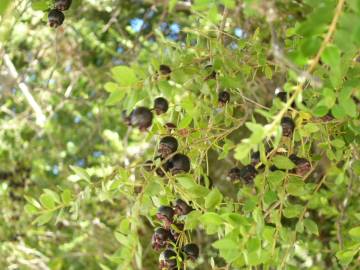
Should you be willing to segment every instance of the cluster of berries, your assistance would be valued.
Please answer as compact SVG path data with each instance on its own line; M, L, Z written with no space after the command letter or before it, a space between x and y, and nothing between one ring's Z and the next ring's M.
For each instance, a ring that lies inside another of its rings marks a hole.
M158 210L156 216L158 220L162 222L162 226L156 229L152 237L152 246L154 250L159 251L163 250L160 255L159 260L159 266L161 270L174 270L183 269L184 260L190 260L195 261L199 256L199 247L194 243L187 243L186 234L184 230L184 224L182 221L184 217L194 209L181 199L177 199L173 205L174 206L161 206Z
M260 152L256 151L251 154L251 163L243 168L235 167L229 170L228 175L228 179L232 181L240 180L247 184L252 184L254 179L258 173L256 168L263 169L264 167L260 160ZM295 154L290 154L289 159L297 166L289 172L301 176L305 176L311 169L311 165L309 161L305 158L299 157ZM295 124L292 118L285 116L281 120L282 133L283 137L291 138L293 135L295 127ZM287 92L280 92L275 96L285 103L287 100ZM269 147L266 150L266 154L272 153L273 148ZM270 167L270 171L280 170L274 165ZM294 104L291 105L294 106Z
M296 167L292 170L289 172L296 174L300 176L305 176L311 169L311 165L309 161L307 159L299 157L295 154L290 154L289 159L294 163ZM291 138L293 135L295 127L295 123L292 118L286 116L281 119L282 135L285 137ZM277 95L278 99L279 97L283 102L287 102L287 97L286 92L279 92ZM277 170L279 169L274 166L272 166L271 170ZM295 107L295 103L290 106ZM272 150L271 148L269 152Z
M160 141L158 149L158 156L154 159L160 159L162 164L155 169L155 164L153 160L149 160L145 162L144 168L148 171L154 170L158 176L163 177L168 173L175 175L181 173L186 173L190 171L191 167L190 161L189 157L184 154L179 153L175 153L178 148L178 143L177 139L172 136L164 136Z
M54 7L54 8L50 10L48 14L48 18L49 26L53 28L57 28L58 26L62 25L65 19L65 16L63 12L69 9L72 3L72 0L55 0Z

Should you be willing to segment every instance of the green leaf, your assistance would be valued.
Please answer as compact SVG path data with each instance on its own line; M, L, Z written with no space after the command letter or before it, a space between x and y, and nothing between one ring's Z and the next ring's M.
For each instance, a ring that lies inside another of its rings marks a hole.
M343 148L345 146L345 142L341 139L337 138L338 139L335 139L332 141L331 142L332 145L337 148Z
M244 125L246 125L246 127L252 131L252 133L249 139L250 143L253 144L257 144L261 142L265 137L266 133L265 129L262 125L254 123L248 122Z
M129 67L125 66L118 66L111 69L111 70L114 80L115 80L122 86L130 86L134 85L138 81L136 76L134 70Z
M267 181L268 179L269 183L273 190L275 189L282 184L283 180L284 179L286 174L282 171L278 170L271 172L268 174Z
M37 217L33 222L33 224L39 224L37 225L41 226L47 223L52 219L53 215L54 212L49 212L45 213Z
M317 124L312 123L308 123L303 127L305 131L309 133L309 134L318 132L319 130L319 128Z
M49 194L45 194L45 193L41 195L39 201L40 199L40 201L44 208L49 209L53 209L55 207L55 203L54 198Z
M358 251L357 250L347 249L345 250L339 251L336 253L336 257L339 259L340 263L344 265L348 265L353 259L353 258Z
M28 203L28 205L27 203L24 207L25 212L31 215L34 214L36 214L38 212L38 208L37 208L33 205Z
M122 101L126 94L126 90L119 90L119 89L111 93L107 100L105 104L108 106L112 106L117 104L121 101Z
M44 192L52 197L53 200L57 203L61 203L61 201L59 195L55 192L51 190L47 189L44 189Z
M64 204L67 205L71 203L72 199L72 194L71 190L67 189L66 189L62 192L61 197L61 198Z
M360 226L356 227L355 227L351 229L350 228L349 235L356 238L360 238Z
M113 92L119 90L119 88L118 84L111 82L109 82L104 85L104 89L108 92L112 93Z
M187 189L191 189L196 187L197 185L193 178L189 176L181 176L177 177L177 180L180 185Z
M297 177L290 177L287 186L287 190L289 194L296 196L300 196L304 194L304 190L305 184L303 180L301 178Z
M333 116L338 119L341 119L345 117L346 115L346 113L343 107L337 104L332 108L332 110L331 111Z
M340 99L339 103L343 110L348 116L352 117L356 117L358 114L357 107L353 99L349 97L350 98Z
M226 238L218 240L212 244L212 246L220 250L226 250L228 249L233 250L237 250L239 248L239 244L234 241L233 240L228 238Z
M303 222L305 227L309 232L318 236L319 235L318 228L317 224L312 220L310 219L304 219L304 221Z
M328 113L329 109L327 106L319 105L317 106L313 109L313 114L318 117L322 117L326 115Z
M205 201L205 206L208 210L209 209L216 207L219 204L221 203L223 196L221 192L216 188L215 188L206 196Z
M273 191L267 191L264 196L264 202L268 205L270 205L276 201L277 201L278 197L277 198L277 193Z
M292 218L299 217L301 214L303 210L303 206L295 204L289 204L283 211L283 215L287 218Z
M294 168L295 166L295 165L288 157L280 155L277 155L272 158L273 165L274 164L277 168L282 169L284 169L289 170Z
M70 168L78 177L77 181L80 180L84 180L89 183L91 183L89 174L87 173L85 169L81 168L82 167L72 166L70 164ZM75 181L76 182L74 178L72 181Z
M249 155L251 149L251 145L247 143L242 143L238 145L237 146L235 150L235 156L234 154L235 159L240 160L244 159L245 157Z
M200 218L202 224L212 225L216 225L218 226L223 224L223 220L220 215L217 214L213 212L205 212Z
M340 64L340 50L335 46L330 45L332 46L327 46L321 56L322 61L326 64L332 67L339 66Z

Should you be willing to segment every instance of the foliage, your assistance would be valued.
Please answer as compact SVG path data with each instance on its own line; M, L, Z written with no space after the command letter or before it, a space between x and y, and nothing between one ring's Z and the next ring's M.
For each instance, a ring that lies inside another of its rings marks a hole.
M168 1L74 0L63 25L55 30L46 26L47 12L52 6L52 0L17 0L0 2L1 77L0 136L0 269L157 269L158 253L151 250L151 234L161 224L156 218L157 208L180 198L190 203L194 210L184 218L187 242L191 240L200 246L200 259L186 264L187 269L358 269L360 244L360 207L356 200L360 190L360 53L360 0L286 0L222 0ZM156 156L159 140L170 132L164 125L170 121L177 125L172 134L179 142L178 152L189 155L192 170L188 173L160 177L143 169L144 162ZM152 107L154 98L164 96L170 103L169 112L154 118L152 126L146 133L127 126L122 119L123 109L129 114L136 106ZM228 173L231 168L248 166L255 151L259 151L259 160L256 164L257 174L253 182L229 181ZM291 137L284 136L281 121L286 116L294 119L295 128ZM297 174L298 161L291 158L292 153L309 161L311 170ZM47 119L39 122L39 114L24 93L24 83ZM230 92L230 102L220 105L217 94L223 90ZM173 70L169 76L162 75L158 68L165 63ZM287 92L286 101L275 97L275 89ZM9 58L19 76L12 76Z

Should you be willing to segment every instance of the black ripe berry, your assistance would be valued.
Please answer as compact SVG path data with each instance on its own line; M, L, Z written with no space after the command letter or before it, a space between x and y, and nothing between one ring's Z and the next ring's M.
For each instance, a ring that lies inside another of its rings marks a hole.
M154 170L155 166L153 161L152 160L149 160L145 161L145 162L143 166L144 169L149 172L153 170Z
M220 105L224 105L230 101L230 93L226 91L221 91L218 95L218 101Z
M293 120L289 117L283 117L281 120L282 132L283 136L287 137L291 137L293 133L295 126L295 124Z
M73 0L56 0L55 3L55 8L61 11L64 11L69 9L71 5L72 1Z
M217 73L214 69L213 71L213 67L212 65L208 65L204 68L207 70L211 70L211 72L204 80L206 81L214 79L216 79Z
M178 215L186 215L192 211L194 209L186 203L186 202L181 199L177 199L175 202L175 214Z
M240 172L241 172L240 168L236 167L232 168L229 171L227 176L229 180L233 181L238 180L240 180Z
M160 206L158 209L156 216L159 220L164 222L166 227L168 228L173 221L174 213L175 215L173 208L172 208L168 206Z
M331 112L330 112L324 116L320 118L323 122L328 122L334 120L334 118Z
M154 107L155 113L158 115L162 115L160 114L166 113L169 107L168 101L164 98L163 97L159 97L154 100Z
M168 161L160 165L160 167L158 167L155 171L158 176L163 177L167 174L165 173L169 171L169 163Z
M177 126L174 124L170 122L167 123L163 126L170 132L175 129L176 129Z
M257 172L254 166L250 165L248 165L244 167L240 170L240 179L241 179L247 184L251 184L253 181L257 173Z
M230 170L228 174L228 178L233 181L238 180L242 180L247 184L251 184L257 173L257 172L254 166L250 165L248 165L242 168L235 167L231 169Z
M63 24L65 17L63 13L59 10L55 9L52 9L48 14L48 18L49 26L55 28Z
M162 65L164 64L160 65L159 70L162 75L169 75L172 71L170 67L166 65Z
M275 96L275 97L280 99L281 101L285 103L287 100L287 92L281 91L282 92L278 92Z
M165 173L163 169L161 168L157 168L156 171L155 171L158 176L163 177L165 176Z
M307 159L299 157L294 154L291 154L289 158L296 166L293 170L294 173L300 176L305 176L311 169L311 165L309 161Z
M176 151L178 147L178 142L175 137L169 136L165 136L167 137L164 137L160 140L159 147L158 151L161 157L161 158L165 158Z
M175 154L168 162L168 168L170 172L174 175L181 173L186 173L190 171L190 160L186 155L178 153L179 154Z
M157 229L156 229L152 237L152 248L157 251L161 249L166 247L168 239L171 237L170 231L163 228L159 228Z
M199 256L199 248L196 244L192 243L185 245L182 250L184 252L185 256L191 260L196 260Z
M147 128L151 126L153 117L153 115L149 108L143 107L139 107L135 109L130 113L129 120L131 126L138 127L141 131L145 131Z
M166 269L173 270L177 269L177 256L176 252L170 249L167 249L161 253L159 259L160 269Z

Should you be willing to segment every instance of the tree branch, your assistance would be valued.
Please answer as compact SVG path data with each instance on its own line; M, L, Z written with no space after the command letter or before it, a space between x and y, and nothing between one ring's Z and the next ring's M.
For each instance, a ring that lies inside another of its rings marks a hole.
M25 97L26 100L34 111L35 112L36 122L39 126L43 127L46 121L46 117L41 108L32 95L28 86L24 82L20 81L19 83L18 81L18 86ZM3 58L3 59L9 73L12 78L17 81L19 80L19 75L14 65L9 56L5 52Z

